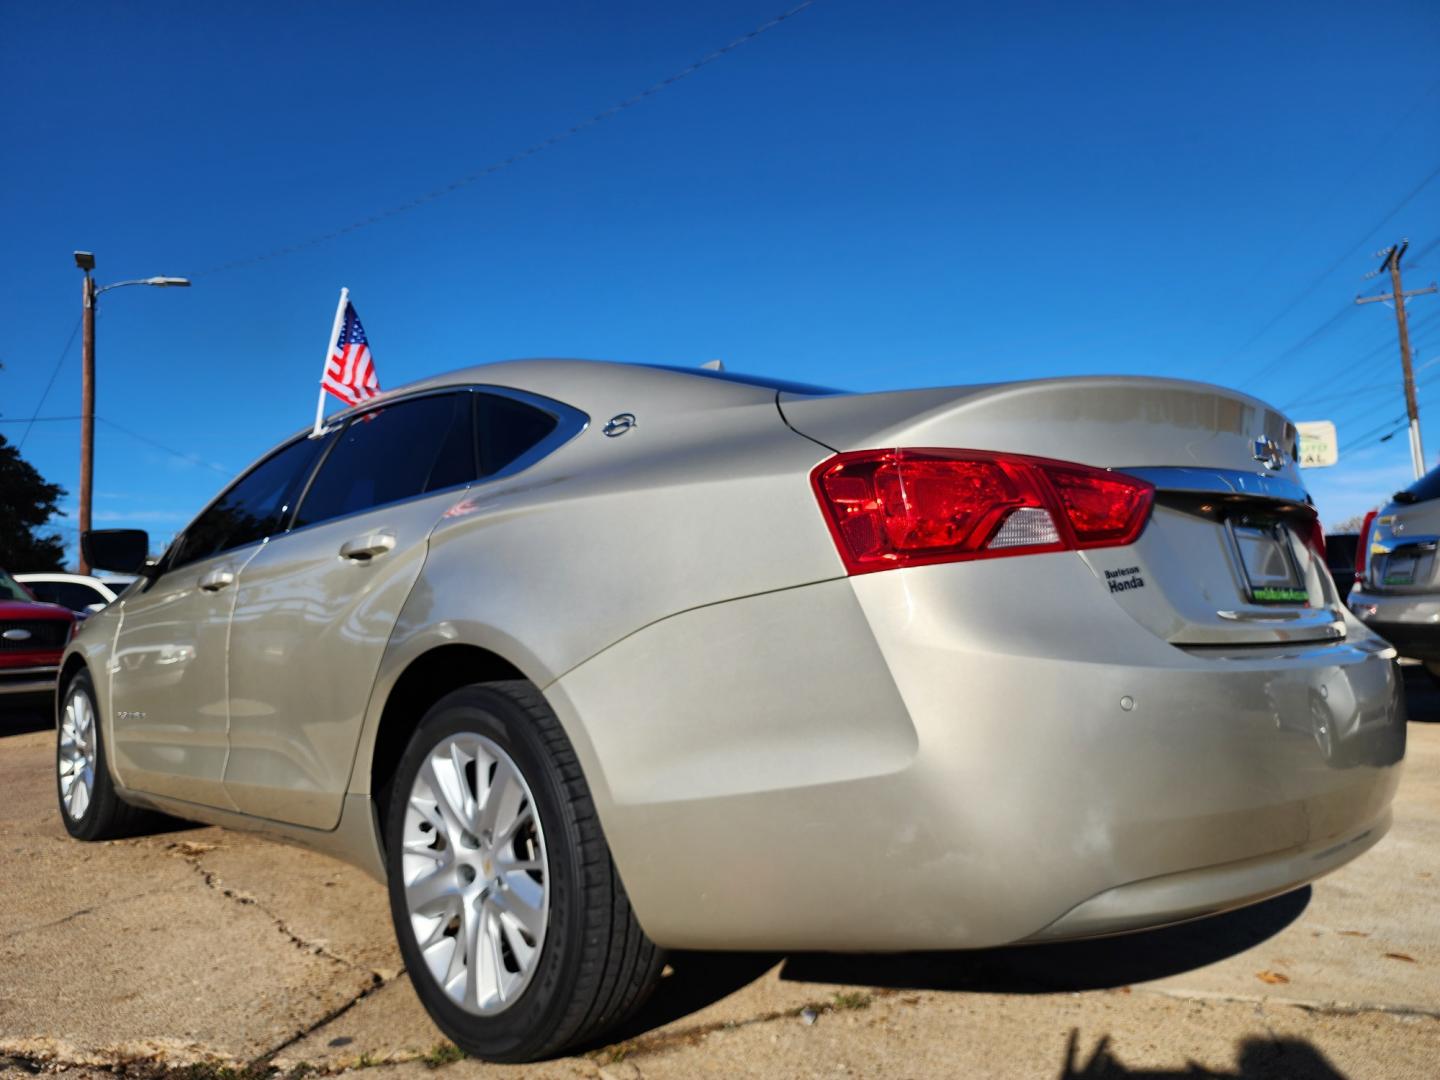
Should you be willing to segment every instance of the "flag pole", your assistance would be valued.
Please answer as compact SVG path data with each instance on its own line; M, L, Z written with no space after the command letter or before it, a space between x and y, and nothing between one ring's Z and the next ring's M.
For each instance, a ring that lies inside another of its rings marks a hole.
M334 321L325 356L325 366L334 351L341 330L344 313L348 300L348 288L342 287L337 307ZM310 437L314 438L320 436L323 426L323 418L326 390L324 384L324 375L326 368L322 365L322 377L318 395L314 426Z

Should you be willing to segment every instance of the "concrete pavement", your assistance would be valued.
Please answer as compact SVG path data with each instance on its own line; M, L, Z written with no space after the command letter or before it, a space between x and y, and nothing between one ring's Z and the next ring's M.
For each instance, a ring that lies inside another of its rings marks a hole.
M645 1017L611 1042L576 1056L520 1070L459 1060L425 1015L399 966L383 888L352 869L319 855L241 834L199 828L94 846L69 841L54 810L51 733L44 717L0 713L0 1074L186 1076L192 1080L315 1071L374 1077L655 1077L726 1076L1429 1077L1440 1073L1440 697L1412 668L1410 753L1391 835L1356 862L1310 888L1242 912L1170 930L1098 942L973 953L879 957L678 955Z

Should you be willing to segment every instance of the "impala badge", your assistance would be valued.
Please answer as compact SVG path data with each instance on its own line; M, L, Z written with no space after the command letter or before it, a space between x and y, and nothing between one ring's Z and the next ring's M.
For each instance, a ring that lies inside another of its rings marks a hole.
M608 437L619 437L638 425L634 414L626 412L618 414L610 419L603 427L603 434Z

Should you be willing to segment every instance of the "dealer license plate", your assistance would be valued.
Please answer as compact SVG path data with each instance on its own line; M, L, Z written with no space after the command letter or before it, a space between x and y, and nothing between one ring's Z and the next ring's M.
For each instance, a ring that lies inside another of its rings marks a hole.
M1265 604L1308 605L1309 596L1292 553L1286 527L1282 524L1232 520L1229 524L1252 601Z

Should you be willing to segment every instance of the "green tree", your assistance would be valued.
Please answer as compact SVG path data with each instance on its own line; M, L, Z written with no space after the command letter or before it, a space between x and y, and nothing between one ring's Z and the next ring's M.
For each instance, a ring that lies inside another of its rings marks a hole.
M67 493L60 486L46 482L36 469L21 457L17 448L0 434L0 565L15 573L63 570L64 543L57 535L39 536L35 532L60 513L56 502Z

